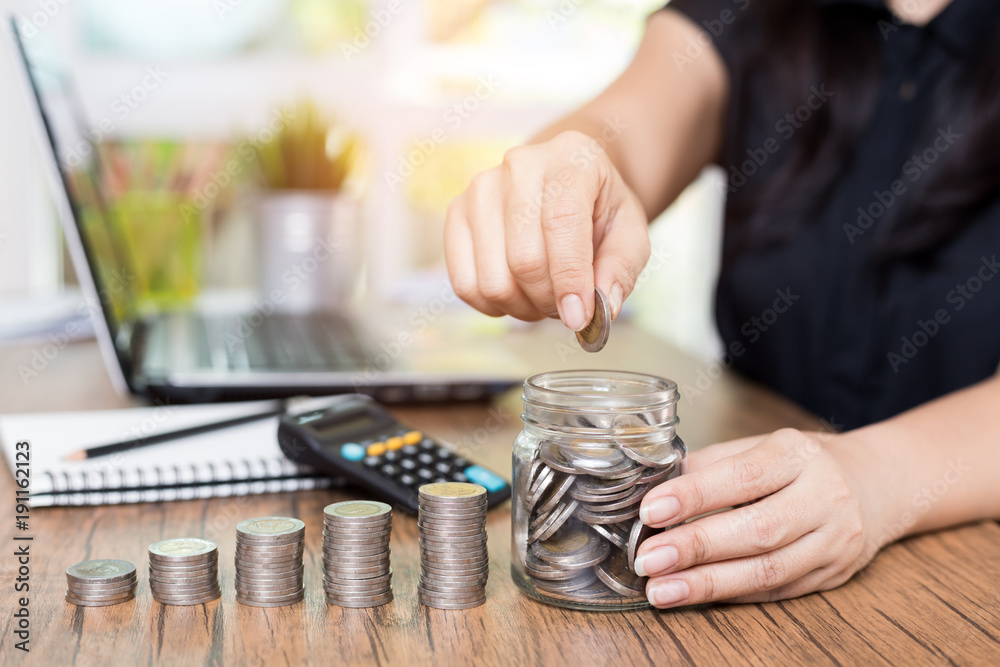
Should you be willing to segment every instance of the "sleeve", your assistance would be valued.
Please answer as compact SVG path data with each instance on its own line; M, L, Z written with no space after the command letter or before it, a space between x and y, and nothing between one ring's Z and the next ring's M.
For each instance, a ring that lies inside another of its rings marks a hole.
M662 9L676 11L684 15L702 31L702 41L698 44L691 44L681 56L693 59L710 44L715 47L731 77L736 71L745 40L740 38L745 31L745 24L755 12L750 10L751 0L672 0Z

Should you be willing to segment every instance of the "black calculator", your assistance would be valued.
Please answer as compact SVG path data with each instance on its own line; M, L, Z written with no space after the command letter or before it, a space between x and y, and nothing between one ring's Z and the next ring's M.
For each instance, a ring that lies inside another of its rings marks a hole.
M437 482L471 482L486 487L488 508L511 498L511 487L504 478L482 466L464 458L439 442L419 431L400 424L386 409L370 397L357 393L331 398L320 408L284 414L279 421L278 440L283 453L290 459L347 481L408 512L417 513L420 485Z

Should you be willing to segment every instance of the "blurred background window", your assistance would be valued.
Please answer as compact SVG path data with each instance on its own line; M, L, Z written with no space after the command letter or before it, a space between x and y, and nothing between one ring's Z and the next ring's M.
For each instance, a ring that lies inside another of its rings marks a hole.
M111 204L129 215L157 221L158 242L143 231L136 250L164 244L186 249L168 271L166 284L183 292L252 291L262 284L259 254L261 211L275 209L269 196L292 189L316 190L321 184L276 186L262 157L273 134L287 127L290 109L315 108L322 118L323 154L340 156L346 136L355 137L350 174L327 193L337 195L337 216L351 219L352 233L345 236L357 257L354 298L423 299L422 288L438 292L445 275L441 239L447 202L463 190L473 175L499 162L504 151L598 92L625 68L641 38L646 17L662 4L644 0L5 0L3 7L17 14L20 28L33 50L59 52L71 77L94 143L120 163L128 176ZM652 228L654 254L629 312L642 325L706 359L718 353L710 312L720 233L721 177L710 169ZM0 95L0 296L41 298L72 281L20 95ZM0 83L8 92L14 88L11 53L0 54ZM196 216L197 225L171 226L163 206ZM169 279L169 272L190 273L189 281ZM166 266L167 258L141 257ZM141 232L119 228L119 236Z

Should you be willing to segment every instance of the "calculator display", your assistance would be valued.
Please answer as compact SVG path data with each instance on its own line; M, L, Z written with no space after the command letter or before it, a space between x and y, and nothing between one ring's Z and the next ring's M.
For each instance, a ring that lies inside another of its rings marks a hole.
M331 438L341 434L345 435L372 429L386 422L369 413L361 413L356 415L323 420L309 426L322 438Z

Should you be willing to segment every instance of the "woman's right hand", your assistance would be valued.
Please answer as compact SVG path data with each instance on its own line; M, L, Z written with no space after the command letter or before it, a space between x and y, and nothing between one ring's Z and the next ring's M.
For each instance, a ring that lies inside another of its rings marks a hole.
M582 133L568 130L543 143L513 148L505 154L503 164L476 176L466 191L450 203L445 228L445 248L449 277L458 296L475 308L491 316L511 315L524 321L558 316L568 328L579 332L593 317L595 284L608 296L612 318L616 318L649 256L647 218L637 197L628 187L598 141Z

